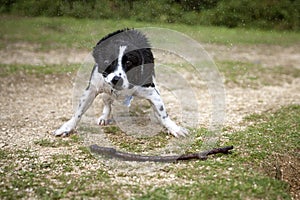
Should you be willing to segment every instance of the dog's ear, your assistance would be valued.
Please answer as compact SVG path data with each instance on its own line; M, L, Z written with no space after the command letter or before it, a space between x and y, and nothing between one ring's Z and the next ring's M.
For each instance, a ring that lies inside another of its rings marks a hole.
M115 70L115 69L117 62L118 54L118 50L119 48L114 45L112 41L107 40L100 44L95 47L94 46L93 55L95 61L98 65L98 72L104 75L105 73L108 74Z
M143 72L142 70L141 76L143 83L142 82L141 86L151 85L150 86L154 85L154 81L153 78L155 77L154 62L154 58L152 52L150 48L145 48L141 50L143 56L144 62L143 67Z
M138 49L140 50L136 50L126 53L123 58L122 63L125 73L126 71L128 81L132 84L138 86L148 85L153 83L154 69L154 59L152 54L151 49Z

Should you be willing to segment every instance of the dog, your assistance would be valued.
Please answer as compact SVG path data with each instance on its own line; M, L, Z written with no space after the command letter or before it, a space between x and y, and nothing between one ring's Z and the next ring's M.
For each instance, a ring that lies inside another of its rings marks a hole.
M65 136L74 131L82 116L87 110L97 95L102 93L104 105L103 112L97 122L101 126L109 125L113 101L120 98L121 94L125 94L127 103L129 106L133 97L143 98L149 101L160 124L166 128L170 134L176 137L182 136L186 136L188 133L187 129L179 126L173 121L169 117L155 82L154 58L148 38L142 33L135 29L130 29L126 28L109 34L100 40L93 49L93 56L95 63L90 78L88 86L81 97L76 111L70 120L65 123L53 133L56 136Z

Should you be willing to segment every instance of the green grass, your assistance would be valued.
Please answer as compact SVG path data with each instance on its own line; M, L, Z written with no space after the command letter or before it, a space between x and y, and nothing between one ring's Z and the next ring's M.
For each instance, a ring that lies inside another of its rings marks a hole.
M22 151L14 152L1 150L1 155L6 155L7 163L1 163L1 170L0 174L2 182L0 185L0 195L1 199L12 199L27 198L32 195L39 199L59 199L64 198L67 196L75 198L78 194L82 197L89 195L85 194L85 190L89 183L95 181L101 181L105 183L109 178L106 172L100 169L95 171L84 172L78 176L75 174L67 175L64 173L69 173L77 167L84 167L85 163L78 159L73 158L70 154L53 156L51 160L44 162L38 162L38 157L32 156L30 152L26 151ZM104 188L99 188L96 194L100 194L104 190L108 190L108 187ZM8 159L18 159L17 163ZM80 192L75 194L76 191Z
M273 151L278 153L285 154L289 153L293 155L295 154L295 150L300 149L299 137L300 125L300 105L291 105L293 106L286 107L272 114L265 114L259 115L255 114L251 115L246 118L247 121L251 121L254 125L249 126L246 130L239 134L234 137L235 140L244 141L243 146L250 157L252 162L256 160L260 162L260 158L265 159L266 157L271 155ZM251 149L255 148L255 151L251 150Z
M254 178L249 175L244 175L246 176L236 178L233 180L220 177L212 177L211 176L212 180L204 180L204 183L199 183L193 184L189 186L179 186L173 185L168 187L162 188L158 188L148 193L137 199L190 199L196 200L201 199L276 199L277 196L281 199L289 199L289 194L279 193L283 191L288 189L286 184L282 183L278 181L256 175L257 177ZM270 186L270 190L266 189ZM253 173L252 176L256 176Z
M69 137L63 138L56 138L52 140L48 139L44 139L36 140L34 142L35 145L38 145L42 147L53 147L51 148L60 147L67 147L76 144L80 144L81 141L82 143L82 138L78 135L74 134Z
M161 166L161 171L166 173L165 177L158 174L126 174L115 171L102 165L102 161L94 158L82 146L76 151L71 153L54 155L49 159L42 161L30 150L0 150L0 195L1 199L10 199L34 197L40 199L83 198L95 197L105 199L116 199L125 198L128 193L132 199L291 199L289 192L290 188L288 184L274 174L275 168L271 165L278 162L276 154L288 156L293 160L300 159L297 152L300 148L299 138L300 126L300 105L290 105L271 113L253 114L245 118L244 122L253 124L243 131L230 133L224 132L224 137L228 138L227 142L221 140L220 145L234 145L233 154L211 157L205 161L195 161L174 163ZM120 178L126 177L130 180L137 180L137 176L153 184L148 185L141 182L115 182ZM50 141L42 140L35 144L47 148L60 148L60 145L52 145ZM185 184L174 181L167 181L167 183L157 183L172 175L174 178L189 182ZM86 164L92 164L99 167L95 169L86 169ZM77 144L79 138L71 138L72 146ZM202 129L197 136L205 134L206 130ZM295 175L284 172L286 177ZM78 169L81 169L81 173L77 174ZM73 156L74 153L81 156Z
M58 65L38 65L18 64L1 64L0 62L0 77L4 77L10 75L16 74L20 72L25 73L31 75L37 75L56 74L61 74L72 73L77 70L80 66L80 64L76 64Z
M235 149L233 154L226 156L219 157L221 161L214 160L214 159L203 162L195 162L187 169L178 169L174 168L173 170L177 170L177 176L181 176L188 180L192 180L196 182L188 186L179 186L175 184L165 187L158 187L148 192L139 199L279 199L290 199L288 192L290 188L287 184L274 175L276 174L274 167L276 162L276 154L290 156L294 159L300 159L299 154L295 153L300 149L299 137L300 127L300 105L291 105L283 108L274 113L265 113L261 115L251 115L245 119L245 122L253 122L254 124L243 131L232 133L224 136L231 139L224 144L234 145ZM266 163L272 163L274 166L265 166ZM297 174L287 174L293 176Z
M226 86L231 87L253 88L255 89L259 88L263 86L278 86L284 83L290 83L296 78L300 77L300 69L292 67L285 66L263 67L263 65L244 62L230 61L220 61L216 63L220 72L224 77ZM21 73L24 73L32 75L58 74L73 73L80 68L80 64L56 65L51 64L45 65L39 65L17 64L0 64L0 77L4 77L10 75Z
M106 134L107 133L110 140L116 146L120 147L122 150L132 152L148 152L155 149L165 147L165 146L170 138L167 134L162 132L152 137L140 137L130 136L124 133L119 129L120 130L115 131L116 127L117 129L119 128L115 126L111 126L106 128L105 129Z
M0 19L1 26L0 33L0 39L1 43L0 48L5 48L6 44L25 42L37 45L36 50L46 50L60 48L68 48L72 47L78 49L82 48L91 50L98 40L105 35L113 31L127 27L131 28L132 27L138 28L147 27L160 27L172 29L184 33L200 42L226 44L263 44L286 45L300 44L299 32L286 32L268 31L249 29L243 29L237 28L233 29L218 27L191 26L180 24L167 24L145 23L127 20L102 20L80 19L66 18L62 17L58 18L48 18L44 17L32 18L23 18L11 16L1 16Z
M225 84L229 86L236 86L246 88L246 87L251 88L258 88L262 86L278 85L282 85L284 83L290 83L296 78L300 78L300 69L292 67L286 66L279 66L265 67L260 64L256 64L244 62L230 61L224 61L216 63L220 72L225 78Z

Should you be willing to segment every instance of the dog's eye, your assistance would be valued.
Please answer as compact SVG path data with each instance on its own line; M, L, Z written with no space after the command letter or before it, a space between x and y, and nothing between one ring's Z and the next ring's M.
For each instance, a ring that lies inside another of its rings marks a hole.
M107 78L108 74L107 72L103 72L102 74L105 78L106 76Z
M133 63L129 60L128 59L125 63L125 67L127 68L131 66L132 64Z

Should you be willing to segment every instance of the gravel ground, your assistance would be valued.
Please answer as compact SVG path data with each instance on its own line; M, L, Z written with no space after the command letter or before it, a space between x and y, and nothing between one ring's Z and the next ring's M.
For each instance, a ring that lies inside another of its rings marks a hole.
M51 133L72 115L72 103L73 83L75 79L75 74L61 75L43 75L35 76L19 72L15 74L6 77L0 76L0 89L1 93L0 100L0 128L0 148L15 149L31 149L39 155L40 159L47 159L56 154L76 151L77 147L44 148L34 143L34 141L44 139L55 140ZM242 129L245 125L240 123L244 117L250 114L271 110L275 110L284 105L293 104L300 104L300 77L295 77L290 83L284 82L280 85L272 86L262 86L258 88L225 87L226 99L226 117L224 121L224 126L230 127L234 130ZM206 44L204 46L215 60L231 60L258 63L266 67L278 66L295 67L300 68L300 48L295 46L291 47L267 46L262 45L254 46L227 46ZM0 51L0 63L10 64L14 63L37 64L56 64L81 63L86 57L89 52L74 50L61 50L46 52L37 52L35 46L31 47L26 44L14 44ZM209 123L211 109L206 109L211 107L210 95L206 89L199 87L196 92L202 95L198 102L200 110L201 116L198 123L202 127L207 127ZM176 117L178 113L173 99L166 96L164 98L171 116ZM90 110L96 110L93 114L94 116L101 113L100 108L93 108ZM119 178L115 181L122 182L128 182L127 177ZM95 168L95 163L87 163L87 168ZM170 181L167 177L164 181L168 182ZM97 164L96 168L102 167ZM17 45L18 50L14 50ZM184 180L176 180L179 182Z
M31 145L35 139L51 137L51 132L61 125L64 120L72 115L72 101L73 83L75 79L75 74L61 75L47 75L38 77L21 73L0 78L0 83L1 95L0 99L1 107L1 138L0 147L5 147L14 148L17 146L26 148ZM239 124L245 116L254 113L258 113L268 110L274 110L283 105L300 103L300 77L294 78L292 82L274 86L263 86L257 89L234 87L225 87L226 97L226 117L223 125L232 127L236 129L242 128ZM299 47L257 46L238 46L230 47L215 45L203 45L212 57L217 60L235 60L251 62L258 62L265 66L280 65L288 67L300 67L300 55ZM22 43L9 46L5 52L1 52L0 63L55 64L81 63L87 56L89 52L70 50L60 50L47 52L36 52L34 48ZM208 126L210 115L210 95L208 91L202 88L198 88L196 92L202 94L198 102L201 115L198 123L202 126ZM176 109L169 109L175 107L172 103L172 98L164 97L171 116L176 116ZM99 114L101 109L97 109ZM13 49L17 46L18 50Z

